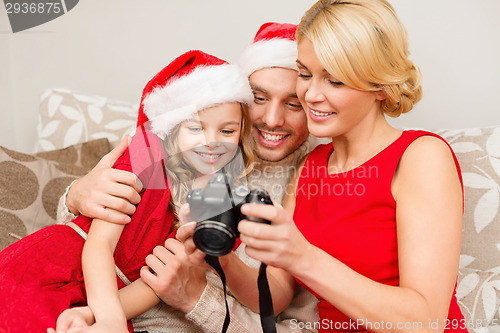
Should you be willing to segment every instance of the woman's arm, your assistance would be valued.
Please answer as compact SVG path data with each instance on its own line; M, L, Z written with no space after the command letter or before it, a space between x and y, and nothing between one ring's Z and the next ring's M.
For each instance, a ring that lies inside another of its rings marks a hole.
M240 232L251 238L245 243L252 249L247 253L257 259L285 269L303 282L337 308L351 318L374 324L371 331L386 331L390 325L396 332L442 332L457 275L461 237L462 191L456 168L449 148L441 140L424 136L411 144L403 155L393 181L393 193L396 203L400 276L400 286L394 287L378 283L359 274L325 252L309 243L296 228L290 215L275 208L246 206L244 213L273 220L274 230L268 232L260 227L251 229L240 225ZM440 324L438 330L431 324L436 322Z

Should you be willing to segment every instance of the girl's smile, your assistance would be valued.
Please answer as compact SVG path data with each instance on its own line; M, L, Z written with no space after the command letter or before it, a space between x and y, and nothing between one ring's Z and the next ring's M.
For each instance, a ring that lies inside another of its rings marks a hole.
M241 107L239 103L224 103L198 112L192 119L188 120L181 124L178 139L180 152L187 163L195 172L197 176L211 174L222 168L232 160L238 150L241 131L242 113Z

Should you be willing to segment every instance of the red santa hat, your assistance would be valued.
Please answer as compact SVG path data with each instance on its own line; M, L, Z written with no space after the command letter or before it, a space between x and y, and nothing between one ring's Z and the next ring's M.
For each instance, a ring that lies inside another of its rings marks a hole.
M238 60L238 64L246 75L249 76L254 72L262 68L275 67L287 68L299 71L296 64L297 56L297 45L295 36L297 25L286 23L280 23L270 22L262 25L255 36L253 43L248 46L243 52Z
M170 134L173 128L185 120L189 119L198 111L227 102L236 102L248 104L253 100L253 95L247 78L236 65L232 65L216 57L194 49L179 56L152 78L144 88L139 109L138 121L137 126L143 126L147 123L150 131L162 138Z

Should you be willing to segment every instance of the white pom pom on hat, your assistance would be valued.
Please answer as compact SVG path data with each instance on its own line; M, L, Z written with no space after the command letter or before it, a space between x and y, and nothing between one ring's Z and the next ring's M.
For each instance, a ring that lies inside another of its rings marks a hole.
M262 25L256 34L253 43L246 47L239 58L238 63L245 75L249 76L254 72L260 69L271 67L279 67L292 69L299 71L296 64L297 56L297 45L295 36L297 25L286 23L269 22Z

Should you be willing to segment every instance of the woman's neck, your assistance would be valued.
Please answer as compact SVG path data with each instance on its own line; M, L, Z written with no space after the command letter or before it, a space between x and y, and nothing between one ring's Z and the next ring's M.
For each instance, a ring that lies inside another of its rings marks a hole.
M361 126L353 129L347 133L332 138L334 150L330 156L328 163L329 173L339 173L349 171L362 164L391 144L401 135L401 131L391 126L384 117L369 126Z

